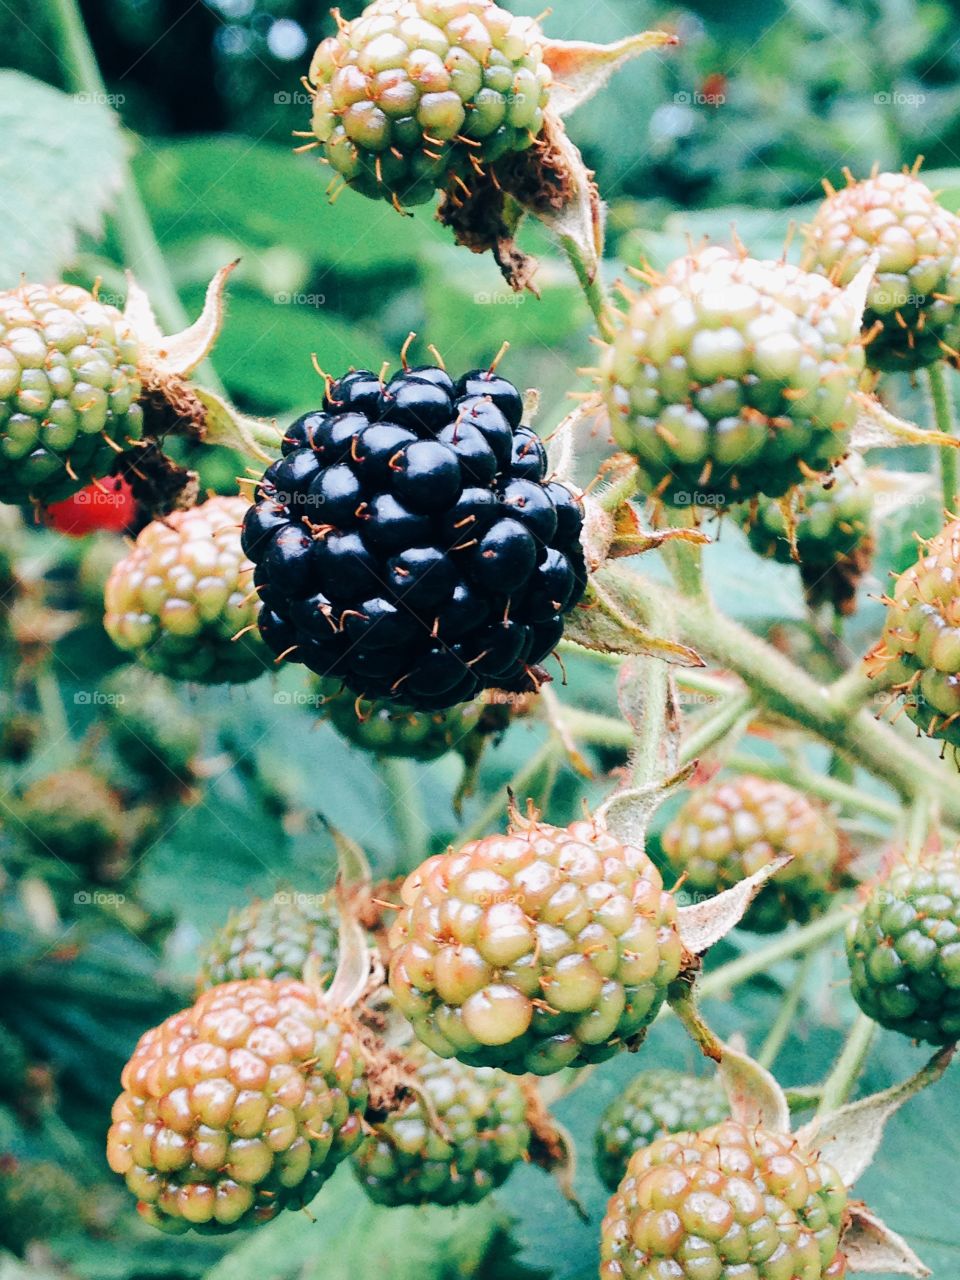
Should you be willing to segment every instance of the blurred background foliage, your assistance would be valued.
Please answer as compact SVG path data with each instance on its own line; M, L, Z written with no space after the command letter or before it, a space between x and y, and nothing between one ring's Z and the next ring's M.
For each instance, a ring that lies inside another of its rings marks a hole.
M318 1225L295 1213L245 1237L166 1239L138 1222L127 1194L106 1171L102 1144L120 1069L142 1031L189 999L198 947L238 904L285 887L312 894L329 886L335 859L323 816L365 845L378 876L404 872L451 839L496 828L510 779L564 823L610 788L624 759L616 750L585 748L590 781L552 750L542 718L520 719L485 755L461 820L451 804L462 770L456 755L428 765L387 765L343 743L307 701L297 669L237 690L166 690L196 736L174 787L124 750L109 698L119 661L99 623L103 579L123 544L106 536L75 544L33 524L0 523L0 1147L0 1280L299 1280L407 1276L582 1280L594 1274L603 1194L589 1160L597 1114L638 1066L629 1056L609 1064L557 1106L582 1152L576 1187L592 1218L585 1226L537 1170L521 1170L503 1195L459 1212L372 1209L343 1169L315 1204ZM157 272L120 218L101 217L123 175L113 109L180 305L193 316L213 270L240 255L214 368L242 409L288 420L320 399L311 353L329 370L392 361L410 329L438 347L456 370L488 361L507 338L506 374L542 390L542 430L558 420L591 359L589 314L567 269L534 229L541 299L508 294L492 262L453 248L428 211L408 220L349 193L329 207L324 173L311 156L292 156L290 135L309 114L300 80L314 43L333 28L325 8L305 0L83 0L81 5L106 82L108 102L79 104L22 78L67 86L47 6L0 7L0 63L21 75L0 77L1 176L14 196L0 211L0 286L59 273L121 301L128 266L155 292ZM566 38L612 39L649 25L675 29L681 48L634 64L571 127L611 206L609 276L646 259L662 264L704 233L725 238L732 222L756 255L779 254L791 223L808 215L823 176L911 162L922 151L953 209L960 201L960 103L954 6L937 0L708 1L681 9L633 0L555 0L548 29ZM955 1131L960 1111L944 1087L899 1116L862 1192L945 1279L960 1273L960 1215L913 1199L917 1188L955 1185L952 1149L926 1137ZM795 568L756 560L729 521L707 567L726 608L828 678L837 670L834 642L806 616ZM65 864L28 841L17 810L31 783L55 770L80 768L108 783L127 822L111 863ZM785 1084L803 1084L825 1075L853 1013L836 948L819 957L778 1067ZM859 652L877 633L881 584L913 554L912 530L937 524L937 503L919 501L883 520L878 557L846 639ZM756 1049L794 974L787 963L709 1009L720 1033L741 1030ZM31 1211L37 1242L14 1238L3 1194L12 1172L42 1160L59 1167L74 1189L41 1188ZM571 658L565 702L616 715L612 669L599 659ZM242 462L232 453L176 446L207 488L233 493ZM915 1067L922 1055L889 1036L872 1059L863 1088L882 1088ZM649 1038L643 1064L697 1068L694 1049L669 1019ZM890 825L873 819L850 829L863 850L878 851ZM921 400L907 382L889 388L895 407L922 416ZM714 966L757 944L739 932L710 958ZM584 479L592 473L602 442L583 439ZM53 229L46 239L23 234L45 216ZM772 744L751 740L750 750L771 757ZM918 453L896 465L924 466Z

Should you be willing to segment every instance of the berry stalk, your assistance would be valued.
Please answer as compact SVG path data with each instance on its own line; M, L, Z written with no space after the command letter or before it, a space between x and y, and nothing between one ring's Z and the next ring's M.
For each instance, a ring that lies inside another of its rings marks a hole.
M944 362L940 361L930 365L926 370L928 386L935 424L938 430L951 437L957 433L952 392L946 381ZM958 471L958 451L952 447L946 446L940 449L940 466L944 509L950 513L955 512L960 478Z
M705 599L688 600L659 583L654 586L632 574L609 567L601 574L604 585L627 611L648 618L654 601L670 600L679 640L741 676L765 706L813 733L885 781L907 799L912 799L920 787L928 788L940 798L944 817L960 822L960 797L924 755L903 740L890 726L878 723L866 709L851 714L845 697L837 699L832 689L823 687L767 643L723 615Z
M842 1106L855 1086L864 1067L877 1029L877 1024L865 1014L861 1013L852 1027L842 1052L833 1070L825 1082L817 1114L821 1116L830 1114Z

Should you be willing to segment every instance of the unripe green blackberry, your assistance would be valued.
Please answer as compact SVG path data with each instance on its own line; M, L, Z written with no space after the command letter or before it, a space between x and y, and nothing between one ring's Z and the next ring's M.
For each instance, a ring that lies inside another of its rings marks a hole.
M495 1068L473 1068L454 1061L446 1061L424 1050L414 1055L419 1061L415 1077L434 1114L427 1114L422 1100L415 1095L381 1121L373 1120L373 1133L351 1158L360 1183L373 1202L390 1206L407 1205L476 1203L504 1182L517 1163L525 1158L532 1138L526 1116L527 1100L519 1082Z
M743 919L743 927L759 932L777 931L791 921L805 922L826 910L841 867L841 846L835 827L806 796L786 784L749 775L717 780L693 792L673 821L665 828L661 842L674 870L684 875L684 892L700 899L724 891L769 865L775 858L791 854L794 860L778 872L758 893Z
M927 186L911 173L880 173L858 183L847 170L848 187L829 194L806 232L808 265L843 286L876 254L878 259L877 270L869 289L862 327L870 339L865 353L868 366L882 370L911 370L931 364L954 352L960 337L960 220L942 207Z
M114 860L125 840L126 826L120 798L98 774L82 767L49 774L32 783L15 807L23 837L38 853L94 869Z
M234 913L203 951L198 979L198 991L229 981L249 978L302 979L307 961L312 957L318 966L318 977L326 986L333 976L338 956L338 913L326 900L326 895L309 895L280 890L270 899L254 902Z
M142 530L129 554L115 566L106 585L104 626L116 645L152 670L179 679L211 683L243 683L262 673L271 659L255 628L259 605L252 583L253 566L240 547L240 526L249 505L240 497L212 497L200 506L155 520ZM248 626L252 630L234 640Z
M135 667L123 667L104 681L104 720L110 740L124 764L150 779L162 790L185 785L192 778L192 763L200 750L201 734L197 719L185 709L163 677L150 675Z
M354 745L375 755L404 757L424 762L432 761L455 749L466 749L471 738L479 732L485 708L482 698L437 711L417 711L388 702L356 698L337 681L320 679L316 682L324 694L323 713L340 735Z
M80 286L26 284L0 293L0 502L21 503L33 498L47 503L70 495L111 470L117 453L142 436L143 412L140 403L140 343L128 320L115 307L102 303Z
M625 1177L609 1203L601 1229L601 1280L760 1280L840 1280L848 1268L839 1244L846 1219L848 1195L837 1172L829 1165L803 1153L793 1137L727 1121L702 1131L663 1137L632 1155Z
M761 261L713 248L676 260L650 290L634 298L601 362L600 378L617 442L637 459L654 494L674 506L721 506L760 494L776 498L805 478L827 469L843 455L858 411L853 397L864 363L857 313L847 297L829 281L783 262Z
M871 524L874 497L865 477L865 467L859 454L850 454L827 478L810 481L797 487L792 503L790 496L781 501L762 498L737 514L744 526L751 546L758 554L786 563L797 562L808 599L815 606L829 601L843 614L853 611L858 583L869 564L873 547Z
M903 862L873 889L860 916L848 927L847 948L853 995L861 1009L881 1025L917 1040L946 1045L960 1038L960 856L953 851L914 867Z
M542 32L534 19L515 16L490 0L375 0L352 22L341 21L339 33L318 45L308 75L314 90L311 127L325 158L347 183L368 197L385 199L397 205L424 203L458 171L469 172L529 147L541 130L552 76L543 59Z
M178 1013L144 1035L121 1076L124 1090L114 1105L107 1145L108 1161L138 1199L138 1209L147 1222L166 1230L220 1232L274 1218L284 1207L298 1208L310 1201L339 1162L353 1151L362 1138L361 1119L367 1103L367 1083L358 1037L346 1015L326 1007L321 996L301 982L258 979L226 983L200 995L193 1007Z
M79 1219L82 1202L82 1190L72 1175L58 1165L50 1162L21 1161L11 1156L0 1155L0 1247L21 1256L30 1242L60 1235L72 1229Z
M626 1046L638 1043L662 1006L668 986L679 974L683 956L675 905L652 862L641 849L623 844L596 822L586 820L561 828L516 817L507 835L493 835L429 859L403 884L403 905L390 931L390 984L398 1005L424 1043L442 1057L456 1056L469 1064L498 1066L515 1073L549 1074L567 1066L602 1061Z
M685 1131L697 1132L727 1119L730 1109L724 1091L716 1078L703 1078L668 1070L649 1070L636 1075L604 1112L595 1136L595 1163L600 1179L611 1191L615 1190L623 1178L632 1155L658 1138Z
M901 695L908 715L926 735L960 747L960 519L955 519L922 545L919 561L898 577L892 598L886 597L887 616L881 644L873 661Z

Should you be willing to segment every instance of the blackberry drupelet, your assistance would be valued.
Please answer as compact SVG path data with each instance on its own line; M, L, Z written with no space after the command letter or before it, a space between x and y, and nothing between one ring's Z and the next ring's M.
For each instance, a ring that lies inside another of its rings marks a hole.
M312 988L300 982L253 979L215 986L198 997L195 1004L144 1034L122 1074L123 1091L114 1105L106 1152L112 1170L124 1176L145 1220L162 1230L220 1232L273 1219L284 1207L298 1208L310 1201L336 1167L363 1139L361 1119L367 1104L367 1082L359 1038L347 1015L328 1008Z
M547 459L538 435L522 424L522 397L512 384L492 372L473 371L454 383L441 368L406 368L385 385L368 371L353 371L329 385L323 408L303 416L287 431L282 458L267 469L244 521L243 551L257 566L254 580L261 597L260 632L272 651L340 682L364 699L391 701L418 711L441 710L472 699L485 687L521 692L537 688L546 676L538 664L551 652L563 633L563 620L585 591L586 570L579 538L583 518L577 498L562 483L545 481Z
M528 1152L531 1135L526 1115L528 1101L518 1081L494 1068L472 1068L456 1061L444 1060L422 1048L409 1051L416 1064L416 1079L434 1113L429 1116L422 1100L414 1095L381 1120L372 1118L373 1132L351 1158L356 1174L368 1197L383 1205L426 1204L453 1205L478 1202L500 1185Z
M903 862L873 889L859 917L850 923L847 939L852 994L863 1011L883 1026L914 1039L946 1045L960 1039L960 855L950 851L913 867Z
M428 859L403 885L403 905L389 933L391 987L398 1006L420 1039L436 1053L479 1066L497 1066L514 1073L550 1074L566 1067L602 1061L642 1040L682 967L683 947L677 927L677 909L655 866L641 849L623 843L593 820L582 820L561 828L515 815L511 830Z
M644 1071L630 1080L623 1091L604 1112L595 1136L595 1163L599 1178L613 1192L623 1178L632 1155L658 1138L684 1131L697 1131L719 1123L729 1116L729 1104L717 1077L704 1078L663 1069Z
M552 75L543 58L542 34L535 19L513 15L490 0L377 0L351 22L341 21L338 34L321 42L312 59L308 77L313 90L311 128L332 168L356 191L397 204L424 203L457 172L467 176L508 154L528 149L541 131Z
M318 966L317 977L326 985L332 979L338 956L338 916L335 908L327 903L325 895L315 896L281 890L270 899L254 902L234 913L203 951L198 982L199 991L221 983L245 978L302 979L307 961L313 956Z

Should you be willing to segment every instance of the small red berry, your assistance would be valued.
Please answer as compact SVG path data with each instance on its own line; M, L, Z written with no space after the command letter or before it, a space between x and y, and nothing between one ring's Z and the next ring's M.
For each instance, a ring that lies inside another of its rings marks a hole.
M70 497L43 508L43 521L46 526L71 537L82 537L98 531L122 533L132 524L136 514L136 501L130 483L122 477L108 477L92 483Z

